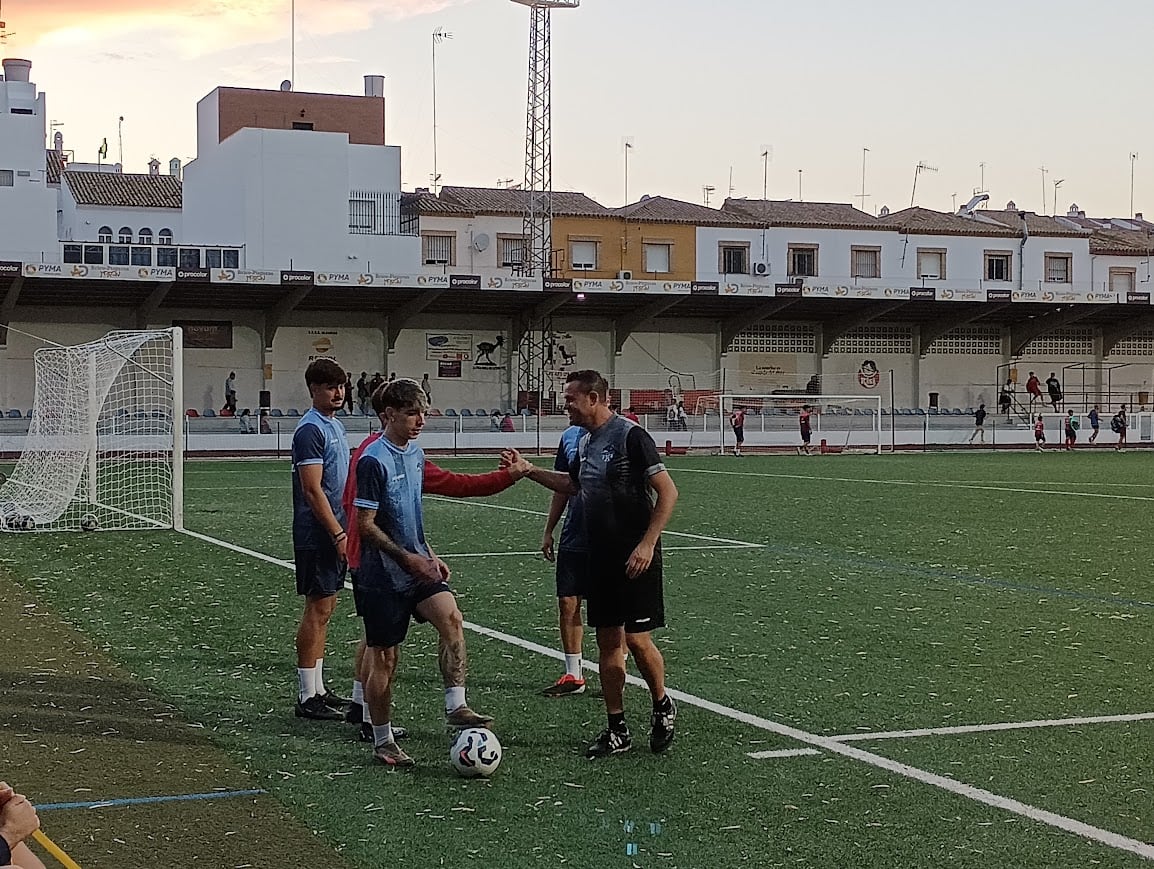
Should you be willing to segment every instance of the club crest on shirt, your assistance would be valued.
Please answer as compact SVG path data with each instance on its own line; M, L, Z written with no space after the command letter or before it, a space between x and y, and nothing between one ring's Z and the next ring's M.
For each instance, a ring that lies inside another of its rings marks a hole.
M612 463L616 456L616 452L613 446L609 445L602 449L601 454L601 460L604 464L608 464Z

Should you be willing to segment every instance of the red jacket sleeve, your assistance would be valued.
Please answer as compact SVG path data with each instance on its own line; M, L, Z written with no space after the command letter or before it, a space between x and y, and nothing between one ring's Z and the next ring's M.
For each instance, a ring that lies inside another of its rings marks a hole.
M363 441L351 455L349 473L345 489L342 496L342 506L345 512L347 528L346 549L349 569L359 569L361 549L358 524L356 520L356 509L354 505L357 485L356 478L356 466L365 449L380 436L380 433L372 433Z
M482 474L468 474L454 473L443 469L426 459L423 481L422 493L454 497L482 497L496 494L512 486L515 482L507 470L499 470Z

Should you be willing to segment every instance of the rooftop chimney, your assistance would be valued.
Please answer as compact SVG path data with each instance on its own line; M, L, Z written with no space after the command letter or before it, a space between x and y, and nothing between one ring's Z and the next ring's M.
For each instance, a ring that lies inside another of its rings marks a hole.
M159 176L161 163L157 158L153 157L148 161L149 175L154 176Z
M170 175L179 179L181 178L181 161L177 158L173 157L169 162L169 173Z
M1143 213L1141 212L1136 212L1134 216L1135 216L1135 219L1140 220L1144 220Z
M23 59L7 58L2 61L5 80L11 82L30 82L30 77L31 61Z
M380 75L366 75L364 78L364 96L371 97L384 98L384 93L385 77Z

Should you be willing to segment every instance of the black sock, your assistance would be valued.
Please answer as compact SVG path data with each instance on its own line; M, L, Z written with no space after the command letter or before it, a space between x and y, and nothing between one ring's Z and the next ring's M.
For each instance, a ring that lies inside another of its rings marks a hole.
M668 712L672 707L672 701L667 693L660 701L655 701L653 704L654 711L663 712Z
M610 730L621 731L626 729L625 716L624 712L618 713L608 713L608 722Z

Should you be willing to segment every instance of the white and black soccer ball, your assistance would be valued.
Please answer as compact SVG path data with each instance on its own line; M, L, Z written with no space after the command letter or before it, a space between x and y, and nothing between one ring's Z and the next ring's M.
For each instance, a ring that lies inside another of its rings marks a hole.
M450 763L459 775L467 778L488 777L494 773L500 764L503 753L502 747L496 735L491 730L480 728L472 728L459 731L450 750Z
M99 526L99 522L96 516L92 514L86 514L80 518L80 528L84 531L89 532L97 530Z
M35 530L36 526L35 519L31 516L20 514L12 514L5 517L7 526L10 530L27 532Z

